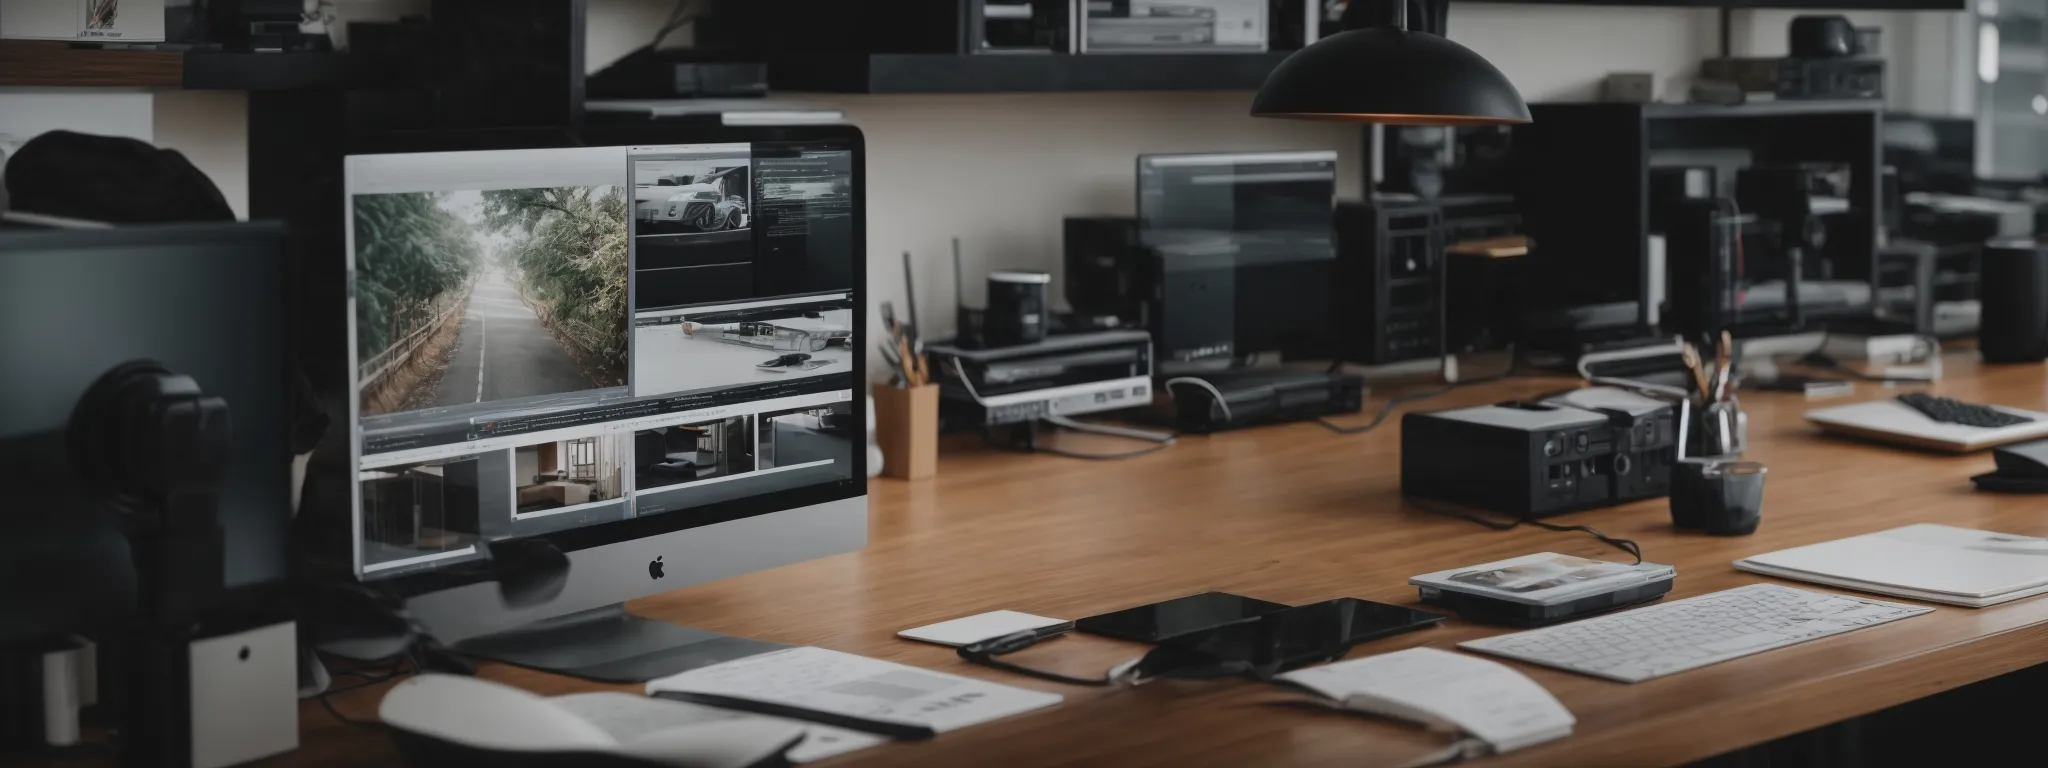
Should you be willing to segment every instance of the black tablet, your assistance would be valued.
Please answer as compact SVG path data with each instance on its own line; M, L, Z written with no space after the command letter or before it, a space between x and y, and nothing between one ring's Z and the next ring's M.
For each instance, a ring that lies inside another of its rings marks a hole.
M1263 615L1286 609L1287 605L1221 592L1208 592L1079 619L1074 625L1081 631L1109 637L1149 643L1251 620Z
M1438 624L1449 617L1443 614L1351 598L1340 598L1267 614L1250 620L1171 638L1146 659L1159 675L1194 677L1245 674L1261 680L1302 666L1340 659L1355 645Z

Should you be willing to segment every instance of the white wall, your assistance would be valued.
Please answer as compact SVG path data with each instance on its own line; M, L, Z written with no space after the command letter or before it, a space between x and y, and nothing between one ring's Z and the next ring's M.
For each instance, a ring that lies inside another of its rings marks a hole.
M934 331L944 331L951 301L948 239L962 237L971 299L980 300L979 276L992 266L1059 270L1061 215L1130 213L1134 155L1146 152L1312 148L1336 148L1346 164L1339 193L1357 195L1363 161L1359 129L1334 124L1257 120L1247 117L1248 92L1153 94L1031 94L952 96L806 96L837 106L866 131L870 149L869 282L877 299L902 300L900 253L910 249L917 263L918 301ZM1718 52L1717 16L1712 10L1454 3L1450 13L1449 35L1493 61L1531 101L1592 99L1607 72L1648 72L1656 77L1660 99L1682 100L1699 60ZM238 211L246 211L245 104L239 94L163 92L155 97L156 141L180 149L216 179ZM1857 23L1885 27L1894 104L1915 110L1967 114L1968 101L1957 101L1948 59L1953 13L1851 13ZM587 53L592 70L644 43L669 13L670 0L592 0ZM1782 54L1789 11L1740 11L1734 18L1736 55ZM422 0L344 0L343 12L360 17L386 17L422 6Z

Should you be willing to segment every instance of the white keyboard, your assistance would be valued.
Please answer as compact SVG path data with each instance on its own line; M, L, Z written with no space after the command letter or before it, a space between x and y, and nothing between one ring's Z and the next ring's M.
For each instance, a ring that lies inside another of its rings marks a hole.
M1756 584L1562 625L1460 643L1462 648L1625 682L1638 682L1761 652L1931 612L1928 608L1820 593L1770 584Z

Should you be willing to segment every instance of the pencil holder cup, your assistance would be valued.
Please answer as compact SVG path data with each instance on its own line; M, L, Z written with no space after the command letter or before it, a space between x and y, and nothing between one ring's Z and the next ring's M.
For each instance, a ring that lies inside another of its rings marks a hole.
M1676 528L1698 530L1714 535L1731 536L1752 534L1759 525L1766 470L1763 464L1724 458L1689 458L1680 460L1673 469L1670 503L1673 524Z
M890 477L913 480L927 479L935 476L937 459L939 386L935 384L904 388L879 384L872 387L876 414L876 438L883 455L883 475Z
M1738 401L1732 397L1724 401L1702 404L1690 398L1681 403L1681 457L1739 457L1746 451L1748 418Z

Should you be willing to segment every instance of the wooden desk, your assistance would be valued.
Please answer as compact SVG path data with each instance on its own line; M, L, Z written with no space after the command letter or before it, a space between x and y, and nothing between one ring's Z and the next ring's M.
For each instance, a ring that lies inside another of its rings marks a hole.
M1413 574L1544 550L1608 559L1620 555L1587 536L1522 529L1502 534L1404 507L1398 492L1398 421L1369 434L1342 437L1307 423L1183 440L1169 451L1121 463L973 451L946 455L935 482L873 482L871 543L863 551L672 592L632 604L636 612L732 634L810 644L1062 693L1069 699L1057 708L944 736L923 745L887 745L830 764L1373 765L1408 759L1442 743L1442 737L1378 720L1271 705L1292 695L1253 683L1158 684L1124 692L1064 687L963 664L951 650L897 639L899 629L1002 607L1070 618L1214 588L1295 604L1346 596L1413 604ZM1580 719L1575 736L1490 761L1498 765L1655 765L1680 763L1755 744L2048 661L2048 600L2033 599L1981 610L1939 606L1932 614L1633 685L1516 664L1559 697ZM1952 458L1820 438L1798 419L1808 403L1792 395L1750 393L1752 457L1771 467L1762 528L1750 538L1720 538L1673 532L1663 499L1567 517L1640 542L1648 559L1678 566L1677 598L1766 580L1728 565L1740 556L1923 521L2048 537L2048 516L2039 497L1974 494L1966 478L1991 466L1988 454ZM384 736L339 724L315 703L302 708L306 745L280 765L389 765L392 749ZM1939 393L2048 411L2048 379L2041 365L1979 371L1968 355L1954 355ZM1132 655L1137 647L1077 635L1021 654L1020 660L1090 674ZM1492 402L1570 385L1561 379L1520 379L1463 390L1415 406L1429 409ZM1444 627L1366 645L1361 655L1425 644L1441 648L1498 631L1453 621ZM585 682L489 665L483 675L550 694L590 689ZM343 712L368 718L382 689L338 695ZM1887 396L1882 388L1859 384L1856 399Z

